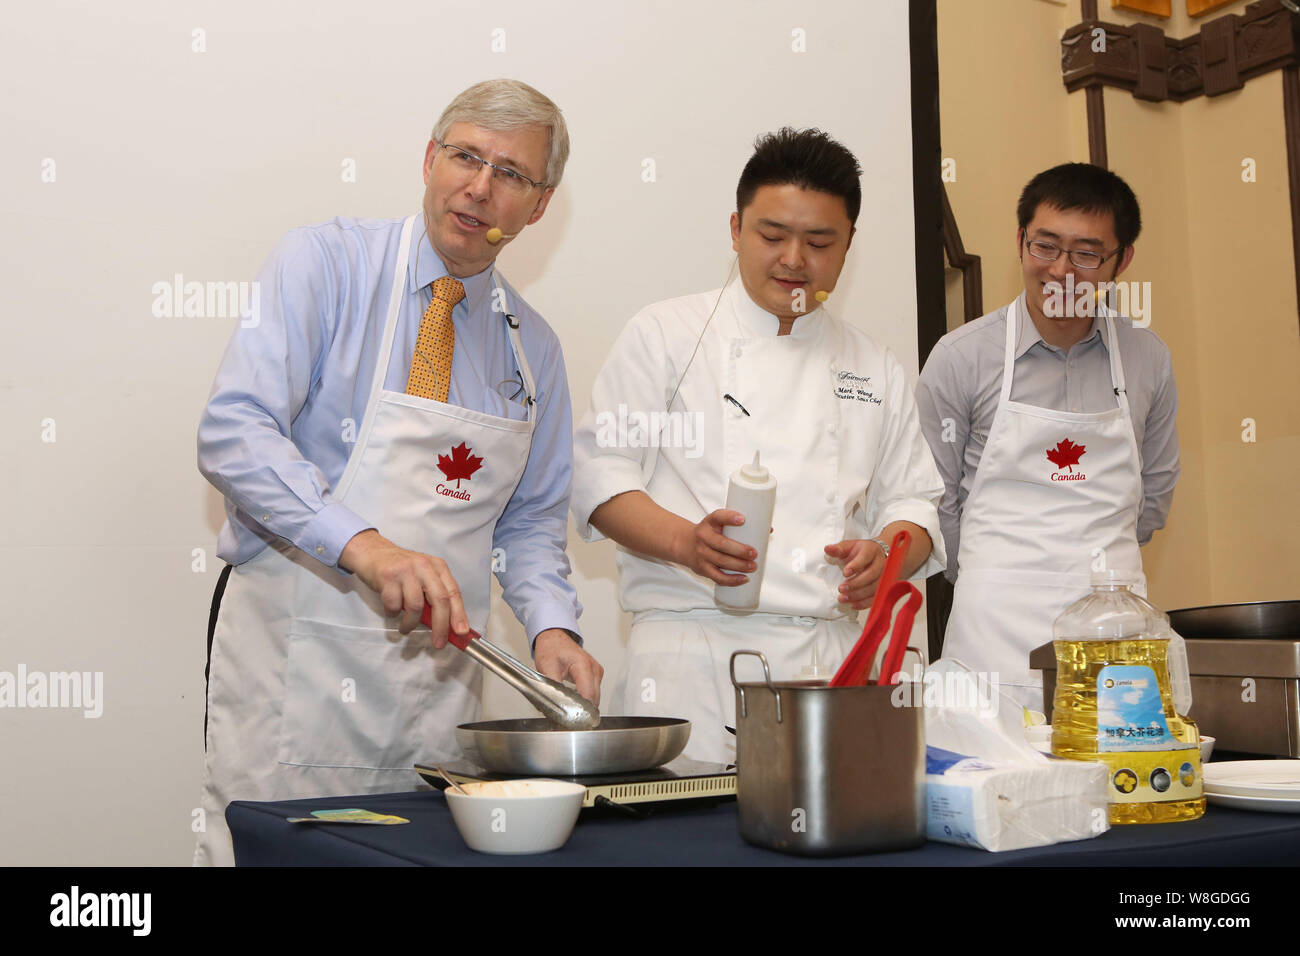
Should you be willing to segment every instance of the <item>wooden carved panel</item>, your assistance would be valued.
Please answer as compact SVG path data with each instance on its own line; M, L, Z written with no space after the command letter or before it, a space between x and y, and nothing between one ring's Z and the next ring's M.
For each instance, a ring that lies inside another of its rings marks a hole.
M1279 8L1255 18L1243 20L1237 38L1237 58L1243 74L1254 75L1258 71L1269 70L1274 62L1294 54L1296 42L1293 30L1298 29L1293 25L1300 21L1284 9ZM1247 10L1260 6L1253 3Z
M1203 88L1201 59L1202 51L1198 35L1168 44L1168 87L1171 99L1181 101L1199 94Z
M1239 73L1236 52L1234 16L1229 15L1204 23L1201 28L1202 66L1204 91L1207 96L1219 95L1243 87L1243 81Z
M1134 26L1134 39L1138 55L1138 65L1137 82L1132 94L1137 98L1152 101L1161 101L1168 97L1167 54L1164 33L1157 27L1150 24L1139 24Z
M1259 0L1246 6L1241 14L1227 14L1201 24L1199 32L1180 39L1170 37L1154 24L1112 24L1089 18L1067 29L1061 38L1062 77L1068 91L1103 85L1129 90L1137 99L1182 101L1201 94L1213 96L1239 89L1249 78L1296 63L1300 46L1300 16L1294 15L1278 0Z

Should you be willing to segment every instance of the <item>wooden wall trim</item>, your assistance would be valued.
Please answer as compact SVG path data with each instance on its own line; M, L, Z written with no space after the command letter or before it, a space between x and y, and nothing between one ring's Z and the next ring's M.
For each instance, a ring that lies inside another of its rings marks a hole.
M1300 66L1290 66L1283 70L1283 93L1285 124L1285 138L1287 153L1294 263L1296 263L1296 283L1297 301L1300 305Z
M944 251L948 262L952 267L961 271L963 279L963 322L969 322L983 316L982 295L982 270L981 257L967 252L961 239L959 230L946 189L946 185L941 183L942 214Z
M1148 23L1124 25L1100 21L1085 8L1083 22L1067 29L1061 39L1062 76L1068 91L1097 86L1111 86L1131 92L1136 98L1152 101L1170 100L1180 102L1200 95L1215 96L1241 88L1244 82L1258 75L1300 63L1300 18L1286 9L1281 0L1259 0L1246 6L1244 14L1227 14L1202 23L1199 32L1182 39L1170 38L1158 27Z
M932 348L947 331L944 285L943 185L941 177L942 162L940 129L937 0L909 0L913 193L915 233L914 238L918 349L919 362L922 367Z
M1087 127L1090 162L1102 168L1108 168L1108 157L1106 136L1103 86L1093 85L1086 88Z
M909 0L909 32L912 126L913 199L914 206L918 352L921 368L939 339L947 332L944 280L944 209L946 201L941 174L937 0ZM927 640L930 661L939 658L954 590L941 573L927 578L926 594Z

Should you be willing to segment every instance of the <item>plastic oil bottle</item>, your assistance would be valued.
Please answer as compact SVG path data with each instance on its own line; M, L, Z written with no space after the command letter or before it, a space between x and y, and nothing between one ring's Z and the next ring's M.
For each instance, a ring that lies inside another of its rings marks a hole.
M1200 818L1205 808L1198 730L1192 720L1176 713L1174 685L1179 684L1179 697L1190 701L1190 685L1180 639L1173 634L1167 616L1130 589L1138 581L1135 573L1111 570L1092 573L1092 592L1065 610L1054 623L1057 676L1053 712L1052 753L1060 757L1101 761L1109 767L1110 824L1172 822ZM1174 673L1171 681L1171 640L1175 640Z

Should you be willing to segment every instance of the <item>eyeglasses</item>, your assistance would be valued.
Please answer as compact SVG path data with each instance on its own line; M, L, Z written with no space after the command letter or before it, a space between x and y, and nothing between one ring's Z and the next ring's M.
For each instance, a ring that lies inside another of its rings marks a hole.
M517 401L520 395L524 392L525 388L521 372L517 371L515 378L505 380L497 385L497 390L500 395L508 401Z
M464 149L450 144L440 144L439 150L445 150L453 167L472 176L477 175L485 165L493 170L493 182L514 195L524 195L532 189L544 187L545 183L537 182L510 168L491 163Z
M1093 270L1098 268L1108 260L1122 250L1122 246L1105 256L1089 250L1064 250L1053 243L1043 240L1026 240L1026 244L1031 255L1042 260L1055 262L1063 252L1067 252L1069 262L1078 268L1086 270Z

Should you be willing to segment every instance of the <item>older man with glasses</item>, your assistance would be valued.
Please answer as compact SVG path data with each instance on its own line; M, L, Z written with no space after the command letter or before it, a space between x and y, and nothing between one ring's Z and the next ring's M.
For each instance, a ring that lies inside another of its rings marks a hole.
M477 84L456 97L439 119L425 153L423 212L402 220L341 219L293 231L280 242L260 276L260 322L234 332L199 428L199 467L227 500L218 553L226 560L211 618L203 826L196 863L234 861L223 810L232 799L264 800L411 789L418 782L411 765L459 756L453 729L476 715L481 682L479 665L447 642L450 634L486 630L493 570L529 638L538 670L598 701L602 667L579 646L577 601L565 552L572 457L570 399L560 344L550 328L499 275L493 263L503 245L541 218L562 176L569 148L564 118L553 102L522 82L499 80ZM427 606L433 633L415 629Z
M1108 568L1141 573L1140 547L1165 523L1180 470L1176 424L1177 396L1169 350L1154 332L1105 307L1121 297L1105 294L1131 263L1140 226L1139 202L1127 184L1112 172L1075 162L1041 172L1025 187L1018 204L1017 248L1025 289L1014 302L943 337L928 358L916 391L922 427L946 485L940 516L955 593L943 651L979 671L997 673L1004 690L1033 710L1042 706L1041 679L1030 673L1029 650L1051 639L1054 617L1089 590L1090 571Z

